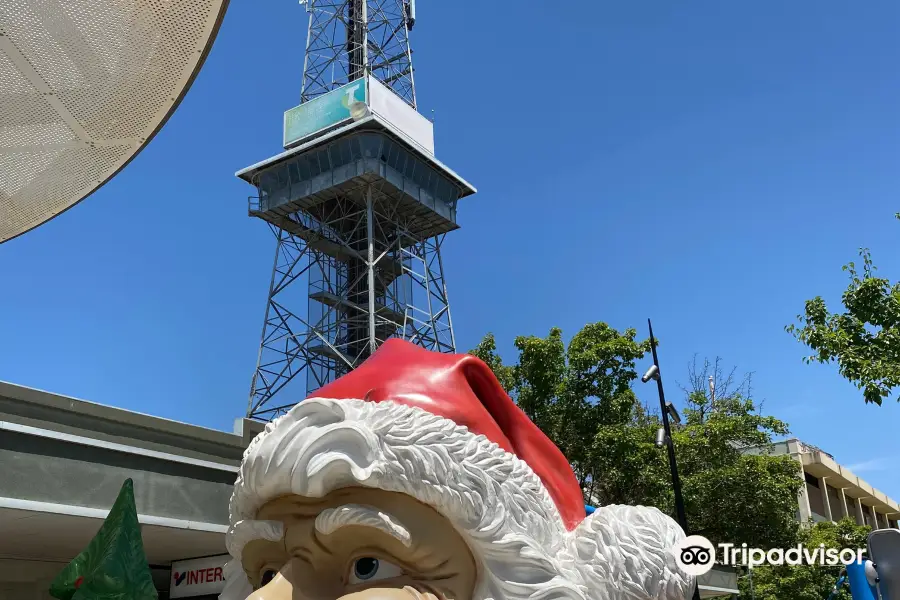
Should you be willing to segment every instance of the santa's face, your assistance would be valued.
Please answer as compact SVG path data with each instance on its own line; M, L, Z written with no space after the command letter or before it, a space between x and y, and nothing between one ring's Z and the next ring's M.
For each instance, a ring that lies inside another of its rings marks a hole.
M257 540L247 543L242 554L242 566L256 590L247 600L471 600L476 582L476 566L468 546L447 520L429 507L406 495L367 488L344 488L317 500L290 495L267 503L258 512L256 519L284 523L284 538L276 542Z

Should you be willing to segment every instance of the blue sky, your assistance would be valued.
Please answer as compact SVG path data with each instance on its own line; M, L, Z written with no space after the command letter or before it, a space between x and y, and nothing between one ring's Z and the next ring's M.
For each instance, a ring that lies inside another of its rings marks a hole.
M847 280L839 267L870 246L883 275L900 278L900 225L891 216L900 209L900 75L900 5L892 0L865 2L616 2L520 3L419 1L417 26L412 36L420 110L435 113L437 156L480 189L460 206L461 229L448 237L444 255L457 338L463 351L492 330L509 360L516 334L545 334L554 325L571 335L587 322L603 320L618 328L639 327L652 316L669 393L674 398L693 354L723 357L725 363L754 373L754 390L768 412L789 421L795 435L824 449L895 499L900 499L900 405L865 406L858 391L839 377L834 367L802 365L804 348L783 331L808 297L821 293L834 307ZM299 101L306 14L294 1L256 3L234 0L210 57L184 102L160 134L120 175L72 211L0 248L0 379L223 430L244 412L258 345L274 244L265 224L246 217L246 199L252 192L233 172L280 151L282 112ZM653 388L638 388L642 400L655 400Z

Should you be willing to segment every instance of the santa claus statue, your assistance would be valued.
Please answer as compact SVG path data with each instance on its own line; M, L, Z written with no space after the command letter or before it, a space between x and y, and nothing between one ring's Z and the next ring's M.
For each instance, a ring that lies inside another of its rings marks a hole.
M582 491L565 457L508 397L488 367L474 356L434 353L400 340L390 340L357 369L325 387L270 424L247 448L230 504L229 562L222 600L562 600L680 600L691 595L693 579L678 569L670 549L685 536L677 524L654 507L606 506L586 517Z

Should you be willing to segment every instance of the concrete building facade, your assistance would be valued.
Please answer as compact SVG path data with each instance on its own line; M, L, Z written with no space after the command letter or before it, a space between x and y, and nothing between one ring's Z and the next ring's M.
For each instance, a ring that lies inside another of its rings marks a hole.
M228 521L228 502L245 447L264 425L254 421L238 420L235 434L216 431L0 382L0 600L49 600L49 583L70 560L85 548L108 513L124 480L132 477L144 545L161 600L168 600L172 581L171 565L174 561L223 555ZM205 597L190 594L187 584L180 586L172 597Z
M875 529L897 528L900 517L900 504L865 481L837 462L832 455L811 444L793 438L774 444L767 449L756 448L745 451L756 454L789 455L801 465L803 482L798 503L798 519L803 523L826 521L838 521L849 515L858 525L867 525Z

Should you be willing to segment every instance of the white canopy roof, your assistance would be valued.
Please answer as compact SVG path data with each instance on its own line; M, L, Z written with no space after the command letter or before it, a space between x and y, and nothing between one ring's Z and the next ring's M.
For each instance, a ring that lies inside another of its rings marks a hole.
M191 84L211 46L229 0L1 0L0 5L0 243L24 233L76 204L112 177L136 155L165 122Z

